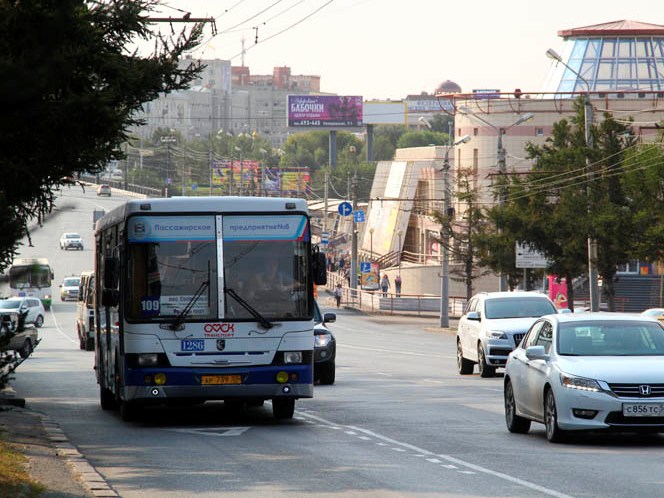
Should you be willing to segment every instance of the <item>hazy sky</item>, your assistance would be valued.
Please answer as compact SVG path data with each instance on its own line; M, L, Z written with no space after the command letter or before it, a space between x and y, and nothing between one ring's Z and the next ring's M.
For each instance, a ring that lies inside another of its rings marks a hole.
M399 99L422 91L433 92L440 82L449 79L460 85L463 91L482 88L510 92L519 87L524 92L540 90L552 62L544 54L549 47L561 52L563 39L556 34L560 30L620 20L631 20L664 25L664 3L660 0L559 0L552 2L537 0L480 0L451 2L442 0L165 0L164 15L177 17L191 11L192 17L215 17L217 33L214 37L206 27L206 42L196 56L231 60L233 65L241 65L241 38L245 39L245 63L253 74L271 74L274 66L289 66L293 74L320 75L322 91L348 95L360 95L367 99Z

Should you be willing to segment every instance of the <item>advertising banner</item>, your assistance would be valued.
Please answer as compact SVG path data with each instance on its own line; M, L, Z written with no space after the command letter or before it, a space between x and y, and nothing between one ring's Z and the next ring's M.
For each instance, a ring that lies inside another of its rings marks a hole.
M555 275L549 275L548 280L549 296L558 309L569 308L568 303L566 279L563 277L558 277Z
M295 127L323 128L330 127L361 127L363 123L363 102L361 96L324 96L310 95L304 96L288 95L288 127Z
M367 290L378 290L380 287L379 283L380 267L380 263L376 262L371 262L368 266L369 271L361 273L361 285L362 289Z
M260 180L260 170L258 161L248 160L215 160L212 165L213 171L212 177L214 186L224 186L228 189L231 185L233 193L241 190L247 193L255 190L259 188Z

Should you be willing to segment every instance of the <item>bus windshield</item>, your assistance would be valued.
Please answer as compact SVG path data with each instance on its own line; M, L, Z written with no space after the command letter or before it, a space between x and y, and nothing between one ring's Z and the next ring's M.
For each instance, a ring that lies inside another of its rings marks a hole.
M27 265L14 265L10 268L9 275L9 279L10 287L16 289L51 287L51 271L49 265L33 264L29 264Z
M130 244L128 253L129 285L127 291L127 317L131 320L140 320L177 317L187 307L199 290L201 291L188 313L190 319L217 319L216 291L217 271L216 246L215 241L153 241L139 244Z

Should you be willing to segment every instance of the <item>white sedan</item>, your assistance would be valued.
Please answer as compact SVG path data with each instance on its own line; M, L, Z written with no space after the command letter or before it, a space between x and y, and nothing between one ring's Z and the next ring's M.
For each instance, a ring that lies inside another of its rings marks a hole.
M664 328L656 319L635 315L608 313L585 314L561 314L544 316L534 323L521 343L509 356L505 370L504 384L505 417L508 430L514 433L527 433L532 421L545 424L547 439L552 442L564 441L572 431L610 429L622 431L639 431L664 432Z

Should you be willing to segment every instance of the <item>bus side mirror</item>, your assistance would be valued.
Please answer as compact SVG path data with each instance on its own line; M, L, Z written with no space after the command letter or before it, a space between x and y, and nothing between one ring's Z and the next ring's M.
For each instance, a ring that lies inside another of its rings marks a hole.
M313 280L316 285L325 285L327 282L326 259L325 254L319 251L315 251L312 256L312 266Z
M109 307L114 307L118 306L119 302L119 292L115 289L102 289L102 306Z
M119 282L119 261L116 257L108 256L104 258L104 268L103 283L104 289L117 289Z

